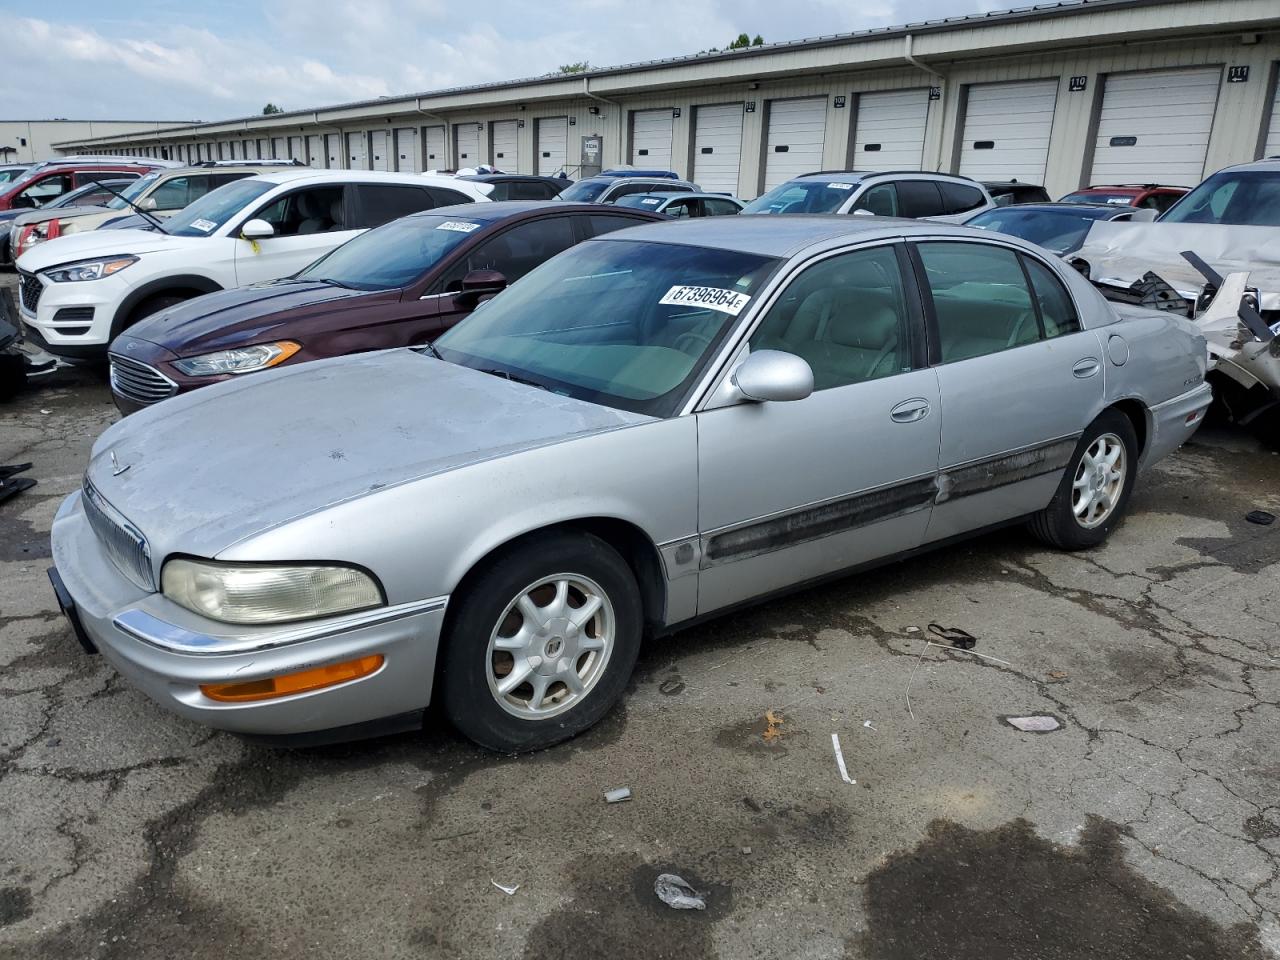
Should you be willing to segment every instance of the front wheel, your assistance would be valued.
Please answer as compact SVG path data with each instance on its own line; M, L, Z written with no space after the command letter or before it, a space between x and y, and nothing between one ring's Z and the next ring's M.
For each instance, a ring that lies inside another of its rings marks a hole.
M599 721L619 699L634 667L643 627L639 591L629 566L612 547L591 535L562 533L526 541L498 558L467 587L457 602L442 655L442 698L446 716L465 735L487 749L510 753L542 749L581 733Z
M1107 410L1091 423L1080 439L1053 499L1047 507L1031 519L1030 526L1034 534L1044 542L1059 549L1076 550L1094 547L1104 542L1123 515L1130 497L1136 472L1138 453L1136 433L1128 417L1118 411Z

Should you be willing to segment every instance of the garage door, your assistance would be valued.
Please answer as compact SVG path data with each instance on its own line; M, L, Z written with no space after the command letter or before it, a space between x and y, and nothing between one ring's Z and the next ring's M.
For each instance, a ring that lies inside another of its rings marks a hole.
M494 166L508 173L519 173L518 156L518 137L517 121L510 121L497 121L492 124L492 162Z
M433 126L425 128L425 161L423 165L424 170L447 168L445 127L441 126Z
M673 117L672 108L632 112L632 164L640 168L666 170L671 168Z
M342 169L344 165L340 134L325 134L324 138L327 167L331 169Z
M917 170L922 168L925 131L929 104L927 87L910 90L858 95L854 147L853 168L861 170Z
M455 125L455 140L457 153L456 168L474 167L483 162L481 152L481 136L483 129L482 125L473 123Z
M551 176L561 171L567 163L568 133L567 117L542 118L537 121L537 149L538 153L537 174L544 176Z
M1270 157L1280 155L1280 85L1275 93L1269 121L1268 133L1265 145L1263 156Z
M309 166L315 168L325 168L325 158L321 135L308 135L306 139L307 145L307 161Z
M395 169L404 172L419 172L422 168L419 163L419 141L417 128L398 128L393 132L395 159Z
M286 160L288 159L287 144L286 139L281 137L271 138L271 158Z
M1195 186L1202 178L1221 76L1219 67L1186 70L1120 74L1106 76L1090 181L1096 184L1129 183L1155 183Z
M362 132L357 133L350 133L346 134L347 146L347 161L346 166L351 169L368 169L366 135Z
M289 159L301 160L305 163L304 140L303 136L293 136L288 138Z
M769 107L764 189L768 190L799 175L821 169L825 135L826 97L772 101Z
M703 190L710 192L736 194L738 190L742 141L743 103L696 107L695 114L694 179Z
M1050 137L1059 83L1057 79L1039 81L972 85L968 90L959 173L981 180L1016 180L1037 184L1044 184Z
M387 171L391 170L388 133L383 129L370 133L371 151L371 169L381 171Z

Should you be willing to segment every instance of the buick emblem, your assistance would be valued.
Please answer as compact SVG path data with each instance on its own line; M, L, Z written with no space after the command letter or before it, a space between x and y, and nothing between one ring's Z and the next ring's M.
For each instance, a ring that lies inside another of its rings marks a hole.
M123 466L120 465L115 451L111 451L112 473L113 476L118 476L129 470L131 467L131 463Z

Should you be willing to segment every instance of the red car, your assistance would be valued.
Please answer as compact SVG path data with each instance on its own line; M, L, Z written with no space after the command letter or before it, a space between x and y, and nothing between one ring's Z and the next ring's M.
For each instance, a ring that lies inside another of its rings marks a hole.
M109 351L111 387L116 404L126 414L179 393L276 366L366 351L426 344L469 314L482 302L565 249L603 233L669 218L645 210L540 201L503 201L438 208L398 219L350 240L288 279L196 297L140 320L112 342Z
M0 185L0 211L38 208L72 190L93 182L109 179L135 179L156 168L150 165L132 164L72 163L40 166L20 178Z
M1121 185L1092 185L1064 196L1060 202L1073 203L1124 205L1145 209L1153 209L1161 215L1190 190L1185 187L1154 184L1125 184Z

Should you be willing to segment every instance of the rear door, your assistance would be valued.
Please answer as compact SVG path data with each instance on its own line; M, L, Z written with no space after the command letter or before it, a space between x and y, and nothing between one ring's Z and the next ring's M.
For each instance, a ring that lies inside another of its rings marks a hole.
M942 412L939 464L939 497L926 536L932 541L1032 513L1049 503L1080 434L1101 408L1103 384L1100 342L1093 332L1081 330L1078 312L1063 282L1045 262L1009 247L981 241L940 240L911 244L930 325L931 358L938 377Z
M699 523L702 545L698 612L704 613L919 545L925 533L934 496L941 419L937 373L925 364L920 303L902 246L886 244L830 254L804 268L782 290L750 337L750 350L779 350L803 357L813 369L816 389L807 399L790 402L742 403L698 412L699 460Z

